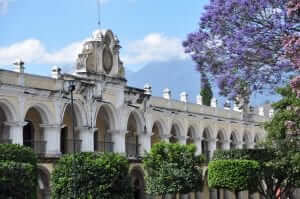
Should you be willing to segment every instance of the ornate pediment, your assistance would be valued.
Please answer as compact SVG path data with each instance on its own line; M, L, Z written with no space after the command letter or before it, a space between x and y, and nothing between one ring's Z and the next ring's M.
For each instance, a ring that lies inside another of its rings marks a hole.
M99 74L124 78L125 74L124 73L124 69L123 64L119 56L119 51L121 47L118 39L110 30L98 30L93 33L92 38L86 41L83 45L82 52L78 56L76 64L76 69L75 73L78 75L91 75L91 74L95 75Z

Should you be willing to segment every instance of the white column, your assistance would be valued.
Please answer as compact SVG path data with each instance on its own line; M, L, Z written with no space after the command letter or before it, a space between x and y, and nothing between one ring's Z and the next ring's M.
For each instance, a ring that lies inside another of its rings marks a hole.
M196 149L196 155L200 155L202 152L202 138L201 137L198 137L194 138L194 143L196 146L197 151Z
M237 142L236 145L237 150L238 149L242 149L243 147L243 142Z
M247 143L247 148L254 149L256 144L257 143L251 142L249 143Z
M108 132L112 134L112 139L114 144L113 145L113 151L117 153L120 153L124 155L126 154L125 141L125 137L127 133L127 130L111 130Z
M223 149L225 150L229 150L230 148L230 141L228 140L224 140L223 143Z
M23 145L23 127L28 123L26 122L5 122L4 124L7 126L9 126L9 139L13 142L11 143L15 144Z
M210 158L211 159L212 159L214 151L216 150L216 139L212 138L208 140L209 144Z
M49 157L58 157L61 153L60 145L61 141L61 135L60 137L62 125L41 124L40 127L44 129L44 139L46 142L46 156Z
M186 144L186 137L184 136L177 136L176 138L178 139L178 143L181 144Z
M146 132L148 133L143 133L139 135L140 147L141 145L140 150L140 152L139 150L141 156L142 156L146 153L144 152L149 152L151 149L151 137L152 133L151 135L152 132Z
M76 130L79 130L79 137L81 140L81 152L93 152L94 150L94 133L96 129L95 128L83 127L77 127Z

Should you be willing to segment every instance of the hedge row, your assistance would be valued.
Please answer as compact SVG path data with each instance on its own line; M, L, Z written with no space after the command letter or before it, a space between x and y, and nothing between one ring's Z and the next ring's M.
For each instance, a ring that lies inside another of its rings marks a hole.
M269 149L233 149L229 150L225 150L219 151L221 150L215 151L215 152L213 156L213 160L228 160L232 159L243 160L254 160L260 162L265 162L274 159L275 151L273 151Z
M208 183L209 187L220 188L227 189L236 192L247 190L256 182L256 177L259 171L260 167L258 161L248 160L216 160L210 162L208 166Z

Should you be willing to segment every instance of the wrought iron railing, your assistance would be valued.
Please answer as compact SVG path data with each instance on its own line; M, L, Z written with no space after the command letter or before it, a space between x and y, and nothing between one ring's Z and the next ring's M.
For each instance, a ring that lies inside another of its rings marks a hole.
M128 143L127 141L126 146L126 151L127 157L133 157L135 158L139 157L140 153L139 152L140 144L134 143Z
M12 140L8 139L0 139L0 144L12 144Z
M113 142L105 141L97 141L99 142L95 142L95 151L104 152L113 152L113 147L114 143Z
M43 140L24 140L23 143L24 146L31 147L36 154L40 155L44 155L46 152L46 144L47 142Z

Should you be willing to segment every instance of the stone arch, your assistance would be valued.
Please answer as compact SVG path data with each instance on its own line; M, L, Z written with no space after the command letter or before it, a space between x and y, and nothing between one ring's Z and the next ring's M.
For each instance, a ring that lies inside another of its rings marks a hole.
M189 144L194 144L195 142L196 135L196 131L194 127L194 126L191 125L188 129L187 135L187 139L186 143Z
M54 121L54 117L53 115L47 106L47 105L39 103L35 104L33 104L26 109L28 110L25 110L24 121L26 116L26 115L30 109L34 109L38 111L42 120L43 124L48 124L52 123L53 119Z
M117 129L117 120L118 122L117 114L118 116L117 111L113 105L106 103L100 103L102 104L98 105L94 114L94 119L93 124L96 124L97 120L97 116L99 115L99 112L101 108L105 108L106 111L108 116L109 116L110 120L109 119L110 130Z
M13 142L12 141L10 135L10 128L8 124L7 126L7 123L14 122L17 120L17 115L14 107L9 101L2 99L0 101L0 144L9 143Z
M217 133L217 137L215 138L217 138L216 143L216 149L220 150L225 149L225 145L226 139L225 134L226 136L224 129L220 129Z
M83 107L79 104L75 102L73 108L74 106L73 112L74 110L74 114L73 116L71 104L69 103L65 105L63 110L62 117L62 124L63 128L61 130L61 141L60 145L61 151L62 154L69 153L78 152L81 150L81 146L82 140L80 140L80 128L78 127L82 127L85 126L86 122L86 115ZM72 127L73 119L72 119L74 115L74 136L73 133L73 125Z
M97 129L94 133L94 151L109 152L113 152L113 147L112 130L116 129L116 121L114 113L111 107L107 104L102 104L98 109L97 111L95 124Z
M133 191L134 199L145 199L145 189L144 174L143 170L138 166L134 166L130 171L131 180Z
M25 113L24 120L26 124L23 128L23 145L26 146L31 147L34 151L36 153L40 155L45 154L47 141L45 139L44 133L44 129L42 128L42 124L49 124L49 122L53 119L52 115L46 105L40 104L34 104L33 106L29 106Z
M75 118L74 123L75 121L75 127L85 126L87 123L86 110L85 112L84 106L77 102L74 102L74 114ZM65 114L71 114L71 103L66 103L63 109L61 116L62 123L62 125L64 121L64 117L67 115Z
M202 136L201 146L202 152L206 158L207 162L209 160L211 155L212 151L210 151L210 142L212 138L212 132L210 128L208 127L207 127L203 129Z
M179 138L181 133L180 132L180 128L177 123L173 123L175 124L172 124L170 134L170 140L169 138L170 143L175 143L179 141L178 138Z
M243 149L245 149L249 148L251 143L250 144L249 132L247 131L245 131L243 135L242 142L243 140Z
M144 129L143 123L141 118L137 111L133 111L131 112L130 113L127 122L127 132L125 136L125 144L126 152L127 156L132 157L138 157L140 153L140 145L141 141L140 140L140 136L142 133Z
M153 123L151 133L152 131L151 140L151 146L156 143L161 141L162 136L164 135L163 130L163 126L161 122L162 121L157 120Z
M254 141L253 139L254 143L254 147L258 147L259 142L260 144L261 139L259 135L259 133L256 133L254 137Z
M50 173L45 167L41 166L39 166L38 169L38 184L37 195L37 199L50 199Z
M232 131L230 135L230 149L236 149L237 148L239 143L238 144L238 139L236 131Z

